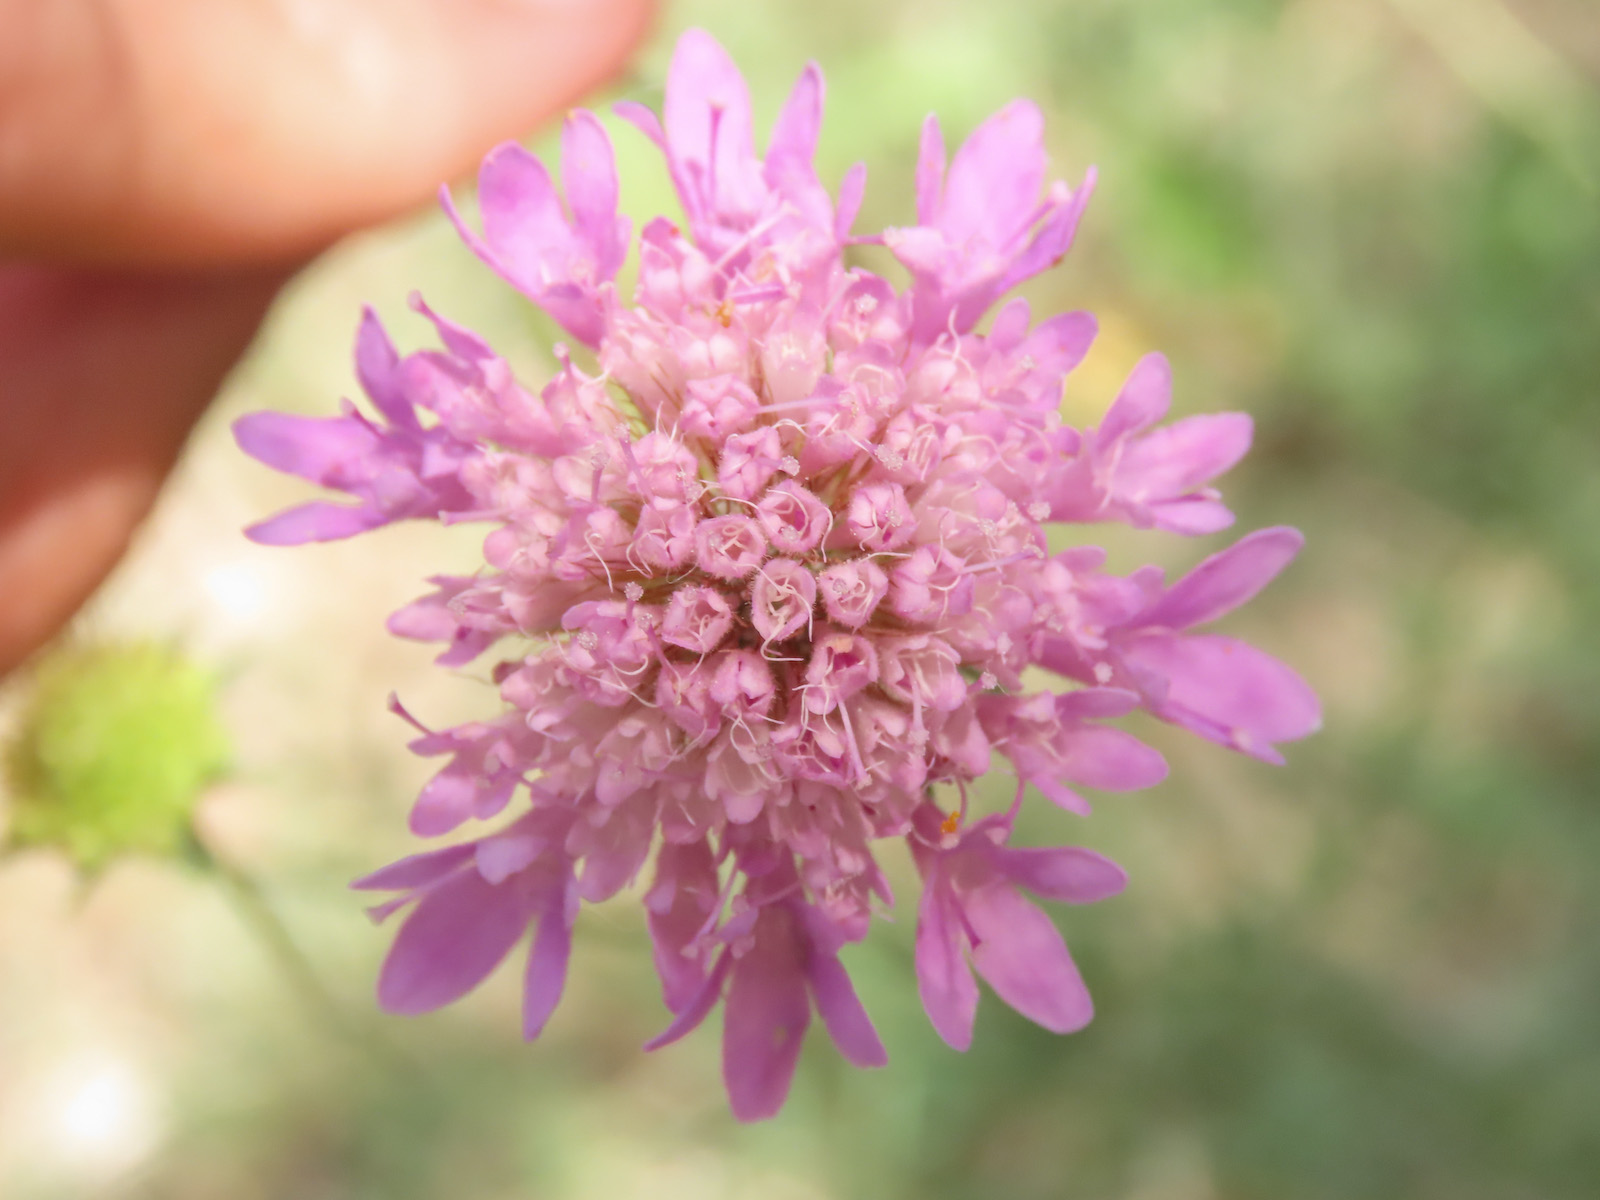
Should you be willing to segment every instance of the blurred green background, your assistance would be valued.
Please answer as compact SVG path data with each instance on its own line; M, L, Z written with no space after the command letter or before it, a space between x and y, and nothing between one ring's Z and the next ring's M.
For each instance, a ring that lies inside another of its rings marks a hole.
M1600 1194L1600 276L1600 9L1590 0L692 0L674 5L620 93L655 104L672 38L689 23L711 28L746 70L763 130L806 58L823 64L830 93L820 166L831 183L857 158L871 167L861 230L908 220L918 123L937 110L952 142L1016 94L1044 105L1056 170L1071 180L1098 163L1102 183L1069 261L1027 288L1039 312L1086 306L1102 316L1103 338L1068 390L1068 415L1092 422L1137 356L1159 347L1175 362L1179 413L1243 407L1258 418L1256 452L1226 483L1244 527L1293 521L1310 539L1300 562L1229 627L1295 663L1325 698L1327 728L1276 770L1150 724L1138 726L1173 762L1172 779L1148 794L1104 798L1088 821L1045 812L1025 833L1099 847L1131 869L1125 896L1060 916L1099 1005L1095 1023L1070 1039L1044 1034L986 995L972 1052L950 1052L921 1017L911 973L909 910L848 958L892 1056L886 1071L854 1072L814 1030L787 1110L773 1123L741 1129L725 1113L715 1028L654 1056L637 1049L664 1022L635 896L584 913L569 995L540 1043L518 1042L514 970L446 1012L407 1022L378 1017L369 990L389 933L368 926L344 881L409 849L402 815L426 772L383 703L392 688L434 723L486 713L496 704L482 670L451 678L381 631L385 613L421 591L421 576L472 562L476 535L417 528L288 553L249 546L239 527L308 493L239 456L226 422L260 406L324 413L353 388L347 351L360 302L373 301L409 348L427 336L403 302L410 288L495 340L534 379L546 368L550 328L429 216L349 242L294 283L198 437L137 550L80 621L77 638L174 644L214 678L234 767L199 811L204 839L260 886L240 892L177 860L131 859L84 881L61 855L32 849L0 861L0 1196L271 1200L1124 1198L1134 1200L1590 1198ZM655 152L625 128L617 133L629 211L645 217L669 204ZM258 935L262 900L281 917L330 994L296 981ZM1133 537L1115 547L1181 568L1226 542ZM0 725L24 721L26 680L0 693Z

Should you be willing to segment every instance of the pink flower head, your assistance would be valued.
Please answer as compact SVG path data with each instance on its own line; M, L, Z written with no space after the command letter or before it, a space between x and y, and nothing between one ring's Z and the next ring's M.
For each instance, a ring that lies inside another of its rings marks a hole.
M663 151L688 227L657 218L640 230L638 281L629 297L614 282L629 245L608 136L590 113L570 116L562 138L561 189L537 160L513 145L491 152L480 175L481 235L455 218L471 248L595 353L596 374L566 357L543 388L526 387L482 340L416 302L441 346L401 356L369 312L357 333L356 374L371 406L325 419L254 413L235 426L241 447L268 465L346 494L346 503L312 502L252 528L250 536L272 544L341 538L405 518L484 524L483 565L474 575L432 575L429 592L390 618L395 635L441 643L444 666L496 653L501 709L449 730L418 729L412 749L444 760L411 809L411 830L424 838L493 820L475 840L405 859L357 885L399 894L380 913L410 906L379 980L380 1003L403 1014L447 1004L476 985L532 930L523 1031L538 1034L561 993L577 906L612 896L649 870L644 905L669 1023L652 1047L678 1039L722 1005L724 1078L737 1117L769 1117L783 1104L813 1012L849 1062L880 1066L886 1054L838 956L894 900L877 859L885 838L906 838L922 878L914 971L930 1020L951 1045L969 1044L979 975L1014 1009L1054 1031L1080 1029L1092 1012L1085 986L1055 926L1023 893L1082 904L1117 892L1123 873L1090 850L1010 847L1014 813L1034 793L1071 814L1089 812L1081 789L1143 789L1165 776L1162 756L1113 723L1137 709L1263 759L1317 727L1317 700L1284 664L1230 637L1194 631L1255 595L1300 549L1298 533L1276 528L1247 536L1169 587L1154 567L1116 576L1077 531L1104 520L1177 535L1213 532L1231 521L1211 483L1245 452L1250 428L1243 416L1191 417L1163 427L1171 385L1164 359L1146 359L1096 430L1065 425L1057 401L1096 332L1086 312L1034 320L1019 299L973 330L1009 289L1065 254L1091 189L1049 182L1039 110L1020 100L978 128L947 165L936 121L924 127L914 225L854 238L865 173L853 169L831 195L812 167L823 105L821 72L806 68L758 156L743 78L709 35L689 32L668 69L664 119L631 102L618 110ZM968 814L970 786L1000 758L1019 784L1009 813ZM911 273L905 290L844 258L851 241L883 242Z

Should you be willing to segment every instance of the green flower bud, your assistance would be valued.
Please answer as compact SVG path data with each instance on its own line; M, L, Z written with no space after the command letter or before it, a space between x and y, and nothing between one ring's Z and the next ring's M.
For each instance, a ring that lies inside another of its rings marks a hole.
M216 715L215 680L171 648L155 644L135 643L92 646L67 646L46 657L37 668L19 726L0 754L13 800L9 839L18 846L53 846L64 850L85 870L95 871L120 854L179 854L189 845L192 813L204 789L223 774L229 757L226 737Z

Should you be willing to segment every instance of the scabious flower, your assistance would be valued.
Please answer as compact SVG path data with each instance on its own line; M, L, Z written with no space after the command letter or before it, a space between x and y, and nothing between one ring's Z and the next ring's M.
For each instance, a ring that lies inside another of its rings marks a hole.
M1236 413L1164 425L1171 375L1159 356L1142 362L1098 429L1073 429L1058 414L1064 378L1088 352L1096 322L1084 312L1034 322L1020 299L975 328L1004 293L1065 255L1093 184L1047 183L1040 111L1018 100L978 128L948 163L936 120L923 129L914 226L853 235L865 174L855 167L833 198L813 169L823 78L808 66L757 157L743 78L709 35L688 32L671 61L663 119L631 102L617 111L663 151L688 227L657 218L642 229L631 301L614 284L629 243L609 138L593 114L573 113L561 136L561 185L515 144L491 152L480 173L481 234L443 201L470 248L587 347L535 392L480 339L416 302L443 346L401 358L370 311L357 334L357 375L374 408L323 420L255 413L235 427L241 447L267 464L351 495L355 504L314 502L252 528L255 540L277 544L339 538L408 517L487 524L481 571L432 579L433 590L389 619L395 635L443 643L440 663L455 666L494 650L503 711L449 730L419 729L413 750L446 760L411 809L412 831L429 838L500 817L499 830L390 865L355 886L395 894L379 914L410 908L381 974L379 1002L395 1013L430 1011L470 991L532 930L523 1031L535 1037L560 998L579 904L607 899L647 872L643 901L670 1022L653 1047L687 1034L723 1003L724 1076L736 1116L765 1118L782 1106L812 1012L850 1062L879 1066L886 1054L838 956L894 898L878 859L884 839L905 839L924 883L915 945L918 986L936 1031L957 1049L969 1044L980 974L1009 1005L1053 1031L1081 1028L1093 1009L1055 924L1024 895L1086 903L1120 891L1122 870L1088 849L1010 846L1026 785L1072 813L1089 808L1077 789L1137 790L1165 776L1161 755L1109 722L1139 708L1231 748L1276 761L1276 746L1318 726L1317 700L1284 664L1233 639L1191 631L1248 599L1290 561L1301 541L1290 528L1252 533L1169 587L1155 567L1117 577L1092 545L1052 551L1047 527L1113 521L1179 534L1215 533L1233 520L1209 484L1247 450L1251 423ZM1010 810L968 819L967 790L1000 757L1019 781ZM845 247L884 244L911 274L908 290L843 261Z

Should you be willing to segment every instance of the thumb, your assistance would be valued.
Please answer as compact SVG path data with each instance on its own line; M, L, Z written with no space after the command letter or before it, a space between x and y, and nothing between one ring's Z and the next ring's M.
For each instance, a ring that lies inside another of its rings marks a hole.
M0 0L0 257L56 260L56 265L0 268L0 676L58 629L115 564L202 409L251 336L272 294L292 265L347 231L416 205L496 142L528 131L619 69L648 22L651 0L16 0Z
M493 143L522 134L619 69L649 23L651 0L49 0L0 1L0 257L54 257L101 263L199 266L290 259L424 200L441 180L463 173Z

